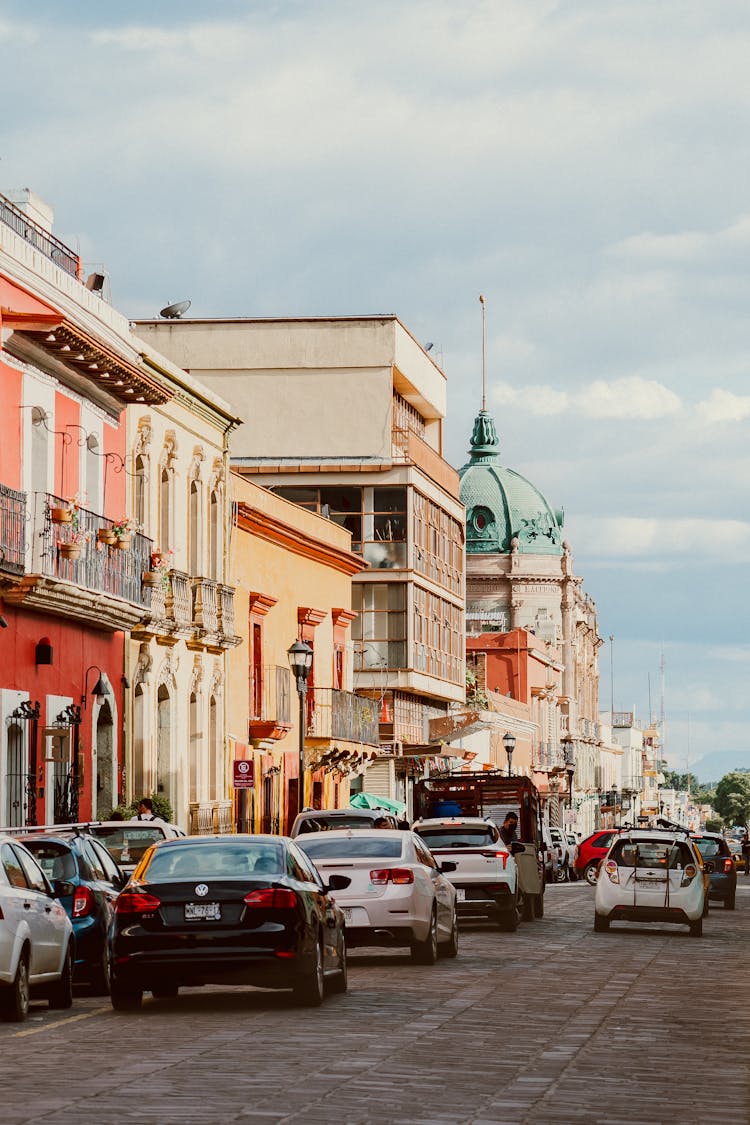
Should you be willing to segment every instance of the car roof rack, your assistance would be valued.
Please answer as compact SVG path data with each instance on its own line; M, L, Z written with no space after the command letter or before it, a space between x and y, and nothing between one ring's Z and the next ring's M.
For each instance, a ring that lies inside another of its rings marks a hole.
M676 823L660 816L656 821L657 828L661 828L670 831L683 833L686 837L690 835L690 830L687 826Z
M0 833L13 836L41 834L52 835L65 835L72 834L79 835L88 831L91 827L104 823L100 821L90 821L86 822L44 825L0 827Z

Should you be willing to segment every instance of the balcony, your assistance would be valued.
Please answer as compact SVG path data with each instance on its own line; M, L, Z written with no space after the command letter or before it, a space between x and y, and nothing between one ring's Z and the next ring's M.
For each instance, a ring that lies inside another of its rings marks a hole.
M311 739L338 740L375 746L379 746L379 718L375 701L346 691L327 688L313 688L313 706L309 708L307 737Z
M189 649L219 653L240 643L241 638L234 634L234 589L207 579L193 577L182 571L174 569L165 572L156 585L144 590L148 612L144 620L133 632L134 638L144 640L156 639L159 644L170 646L183 639Z
M452 497L459 499L459 477L455 469L435 450L415 432L395 426L392 430L392 458L395 463L414 465Z
M190 825L190 835L229 834L233 832L232 807L232 800L221 800L217 801L191 802L189 807Z
M98 533L111 529L111 521L98 514L83 508L76 509L72 522L58 523L52 521L52 509L65 509L65 501L52 495L37 492L30 499L5 488L0 498L0 532L4 554L0 569L15 575L3 596L12 604L83 621L111 631L130 630L146 615L149 603L142 581L143 572L148 570L152 543L142 535L133 535L129 546L123 549L100 542ZM25 518L31 499L30 541L26 540L25 526L20 523L22 510Z
M262 667L261 676L255 676L251 682L251 716L249 720L249 741L255 743L283 738L292 728L292 680L290 668L281 666L271 665Z
M4 196L0 194L0 221L31 245L36 250L74 278L80 279L81 273L80 257L71 249L34 221L22 210Z

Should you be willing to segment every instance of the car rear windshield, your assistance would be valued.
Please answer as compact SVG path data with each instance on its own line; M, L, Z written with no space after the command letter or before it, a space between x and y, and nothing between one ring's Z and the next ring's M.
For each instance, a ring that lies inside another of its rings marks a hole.
M706 837L701 838L694 838L694 842L701 854L703 858L712 858L721 855L729 855L729 848L725 841L714 838Z
M610 857L621 867L633 867L658 870L682 868L695 860L687 843L645 839L636 841L620 840L615 844Z
M487 827L465 828L439 828L419 829L418 833L431 849L464 848L478 848L495 843L498 839L498 832L489 825Z
M404 841L394 837L359 836L344 839L327 837L296 840L298 844L313 860L335 858L390 858L401 858Z
M76 877L76 863L68 847L61 843L36 839L22 841L27 849L32 853L49 880L70 880Z
M165 833L160 827L141 823L126 823L121 826L90 825L90 831L101 841L118 864L130 865L138 863L152 843L165 839Z
M344 829L372 829L378 817L350 817L345 816L326 818L327 817L305 819L299 823L298 834L307 834L317 832Z
M286 868L283 845L263 841L253 842L226 841L221 843L187 842L177 845L156 849L142 877L147 882L166 882L183 880L229 878L243 878L256 875L281 875Z

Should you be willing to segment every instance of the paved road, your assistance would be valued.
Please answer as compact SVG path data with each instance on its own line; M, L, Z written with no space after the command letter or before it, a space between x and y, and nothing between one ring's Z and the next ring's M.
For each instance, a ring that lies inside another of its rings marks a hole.
M0 1025L0 1118L4 1125L107 1125L132 1121L144 1125L241 1122L245 1125L459 1125L554 1125L747 1125L750 1120L750 881L742 877L736 912L712 909L701 940L654 926L592 933L593 889L577 884L549 888L545 918L508 935L480 925L462 934L460 956L432 967L418 967L397 953L353 955L349 994L330 998L320 1011L296 1010L284 994L212 989L187 991L174 1001L147 1001L141 1014L114 1014L101 999L79 996L71 1013L50 1013L43 1003L35 1006L25 1026Z

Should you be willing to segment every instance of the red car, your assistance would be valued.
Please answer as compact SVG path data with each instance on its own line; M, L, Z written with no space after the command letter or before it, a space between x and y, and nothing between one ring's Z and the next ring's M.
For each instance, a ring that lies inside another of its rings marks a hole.
M597 882L599 864L606 854L613 840L619 833L619 829L605 829L594 832L578 844L575 855L574 868L578 877L586 880L591 886Z

